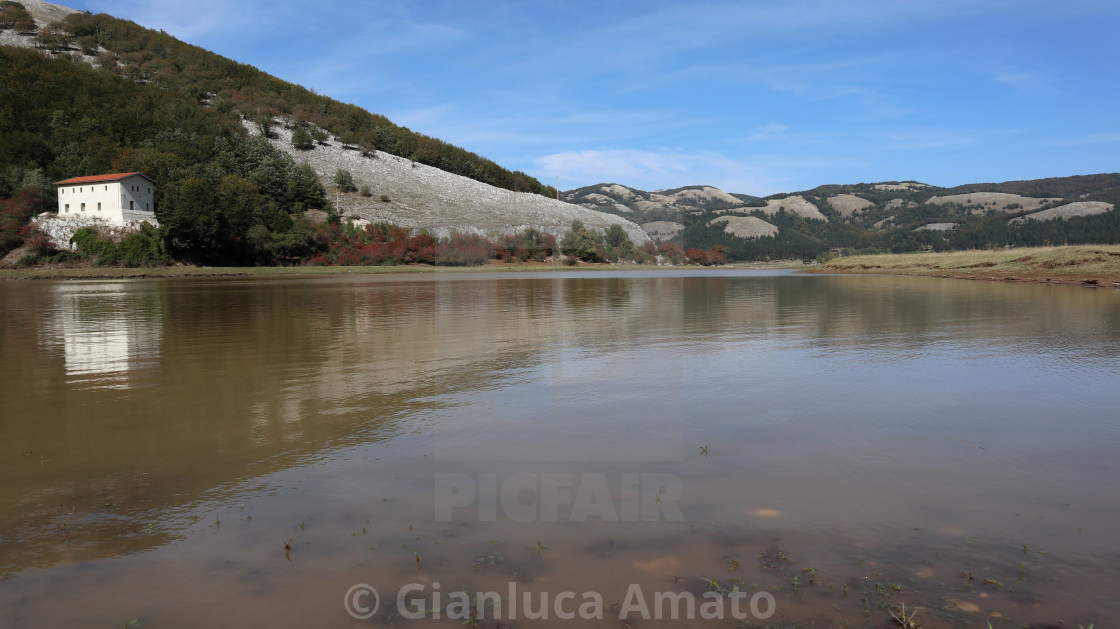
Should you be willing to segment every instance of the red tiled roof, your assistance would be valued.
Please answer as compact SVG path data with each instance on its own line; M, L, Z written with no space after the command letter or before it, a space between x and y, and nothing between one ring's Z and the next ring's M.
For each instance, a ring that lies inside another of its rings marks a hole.
M118 181L134 175L138 175L155 183L153 180L139 172L123 173L99 175L77 177L61 181L55 182L56 185L73 185L90 183L109 182Z

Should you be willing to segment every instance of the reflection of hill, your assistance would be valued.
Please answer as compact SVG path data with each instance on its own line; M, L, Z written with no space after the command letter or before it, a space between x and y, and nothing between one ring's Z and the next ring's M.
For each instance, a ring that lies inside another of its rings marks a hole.
M667 345L650 358L721 351L731 342L753 338L786 340L813 349L869 344L893 352L917 352L943 341L975 341L982 350L1031 338L1041 352L1072 350L1091 360L1101 337L1117 327L1119 316L1107 291L885 277L603 274L594 273L297 280L187 280L95 283L9 283L0 285L1 378L12 384L0 400L0 441L9 447L0 464L0 570L9 571L95 556L109 556L159 545L181 534L181 525L210 501L231 497L245 481L328 456L335 450L422 429L417 418L453 394L502 389L534 367L556 368L581 353L625 356L610 367L636 372L653 367L634 360L636 349ZM1058 332L1072 329L1087 341L1074 347Z

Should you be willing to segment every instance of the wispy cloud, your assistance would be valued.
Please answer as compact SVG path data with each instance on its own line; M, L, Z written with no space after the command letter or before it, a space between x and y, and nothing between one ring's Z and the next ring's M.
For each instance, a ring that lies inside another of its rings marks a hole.
M1082 145L1103 144L1120 143L1120 133L1099 133L1095 134L1090 134L1058 143L1060 145Z
M759 127L751 134L746 137L745 141L750 143L763 141L772 139L783 134L789 129L788 125L776 123L770 123Z

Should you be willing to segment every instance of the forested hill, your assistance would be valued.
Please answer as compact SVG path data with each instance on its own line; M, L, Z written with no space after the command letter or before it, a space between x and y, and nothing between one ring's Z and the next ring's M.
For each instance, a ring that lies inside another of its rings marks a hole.
M590 186L563 193L570 202L634 219L657 241L674 242L686 248L722 247L731 259L811 258L837 251L864 253L1072 244L1120 243L1120 173L1099 174L997 183L981 183L942 188L914 181L824 185L811 189L760 198L727 193L709 186L692 186L669 191L647 192L612 183Z
M163 32L151 30L129 21L105 14L71 13L59 22L40 26L35 37L37 45L50 51L79 50L94 66L135 82L188 95L197 103L205 104L231 121L247 115L261 121L282 118L315 130L325 130L346 144L365 150L380 150L501 188L555 197L556 191L523 172L507 170L494 162L464 149L397 125L383 116L368 112L354 105L343 103L267 74L250 65L242 64L179 40ZM63 172L59 178L89 173Z

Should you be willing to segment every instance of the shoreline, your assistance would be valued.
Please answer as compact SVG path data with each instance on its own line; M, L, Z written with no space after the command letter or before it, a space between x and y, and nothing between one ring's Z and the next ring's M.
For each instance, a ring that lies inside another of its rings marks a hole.
M838 274L881 274L989 281L1071 285L1115 288L1120 286L1120 245L1071 245L1052 247L1034 247L946 252L863 255L842 257L800 272Z
M475 266L398 265L394 266L312 266L220 267L177 266L161 267L56 267L17 269L0 269L0 281L39 280L149 279L253 277L300 277L424 273L470 273L590 271L625 271L723 269L756 270L799 269L804 266L801 262L785 260L770 262L748 262L710 267L695 265L676 266L643 264L582 264L570 266L547 263L511 264L498 262Z

